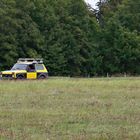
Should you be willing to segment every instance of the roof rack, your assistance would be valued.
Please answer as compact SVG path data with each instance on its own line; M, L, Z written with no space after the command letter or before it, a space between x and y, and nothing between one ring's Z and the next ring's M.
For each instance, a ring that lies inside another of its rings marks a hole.
M25 62L38 63L43 63L43 59L41 58L19 58L17 62L18 63Z

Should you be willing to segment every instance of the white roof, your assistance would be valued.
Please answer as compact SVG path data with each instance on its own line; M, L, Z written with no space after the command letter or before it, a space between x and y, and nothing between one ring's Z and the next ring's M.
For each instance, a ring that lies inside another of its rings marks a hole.
M29 65L34 63L32 62L17 62L17 64L26 64Z
M19 58L17 62L17 63L30 64L37 63L35 64L42 63L43 63L43 59L41 58Z

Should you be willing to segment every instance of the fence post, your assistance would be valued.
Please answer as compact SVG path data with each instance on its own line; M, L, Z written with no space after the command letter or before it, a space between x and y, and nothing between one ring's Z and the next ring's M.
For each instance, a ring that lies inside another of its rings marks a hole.
M107 77L108 79L109 75L107 72Z
M128 74L124 73L124 77L127 77L127 75Z

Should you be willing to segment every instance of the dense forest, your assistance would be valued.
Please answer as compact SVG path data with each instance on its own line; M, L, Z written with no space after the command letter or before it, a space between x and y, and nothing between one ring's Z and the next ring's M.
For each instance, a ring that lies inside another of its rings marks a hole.
M50 75L65 76L99 76L108 74L119 74L126 73L132 75L136 75L140 74L140 0L100 0L97 4L99 9L94 9L85 3L84 0L0 0L0 70L7 69L11 67L16 61L19 58L29 57L38 58L42 57L49 71Z

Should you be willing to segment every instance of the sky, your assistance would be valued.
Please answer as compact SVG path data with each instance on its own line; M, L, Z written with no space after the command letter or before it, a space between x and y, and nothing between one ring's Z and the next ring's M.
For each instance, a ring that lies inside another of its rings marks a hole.
M96 8L96 3L100 0L85 0L86 2L90 4L93 8Z

